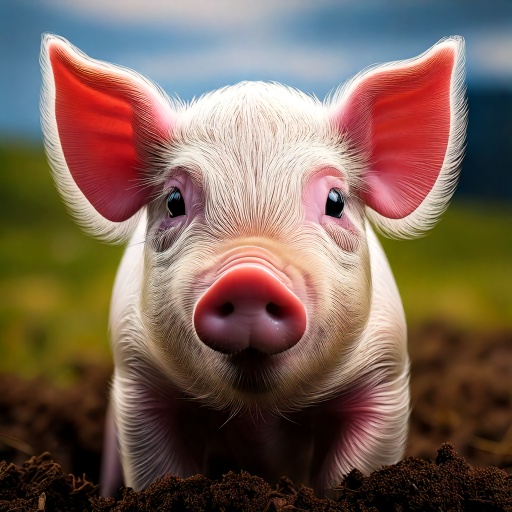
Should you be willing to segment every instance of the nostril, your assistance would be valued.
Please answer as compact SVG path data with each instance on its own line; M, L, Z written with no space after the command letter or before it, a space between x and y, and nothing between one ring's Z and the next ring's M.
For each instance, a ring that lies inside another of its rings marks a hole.
M234 310L234 306L231 302L227 302L225 303L219 307L219 312L220 316L225 317L231 314Z
M273 302L269 302L266 306L266 310L270 315L279 319L283 318L285 315L285 309L282 307L278 305Z

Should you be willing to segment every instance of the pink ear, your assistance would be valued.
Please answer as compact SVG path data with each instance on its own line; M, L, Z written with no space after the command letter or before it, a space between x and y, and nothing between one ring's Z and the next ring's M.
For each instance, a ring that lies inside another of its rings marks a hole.
M55 116L59 139L67 166L74 181L88 200L101 215L111 221L120 222L129 218L150 200L152 190L145 181L151 168L151 154L157 145L170 139L170 108L156 87L132 72L88 58L59 39L53 39L47 47L55 84Z
M359 194L362 200L377 213L389 219L403 219L416 210L432 189L443 168L453 130L454 114L453 88L455 82L452 77L457 61L457 46L449 41L439 43L419 58L378 67L364 73L350 84L343 97L343 101L334 118L339 130L345 135L355 150L366 156L368 164L362 177L364 182Z

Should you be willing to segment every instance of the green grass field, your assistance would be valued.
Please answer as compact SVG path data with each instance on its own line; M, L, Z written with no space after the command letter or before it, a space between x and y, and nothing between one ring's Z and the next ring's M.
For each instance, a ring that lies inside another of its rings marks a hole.
M512 327L512 208L489 204L454 201L440 222L426 237L415 240L403 241L381 239L393 269L403 300L409 324L414 325L434 318L446 321L466 329L496 329Z
M116 268L122 253L122 247L106 245L89 238L78 229L68 216L53 185L42 149L21 143L4 143L0 147L0 213L1 217L0 260L0 372L14 372L29 377L42 373L62 382L69 380L74 363L104 361L109 359L107 323L109 298ZM444 319L465 329L497 329L512 326L512 207L454 202L440 223L427 238L411 241L382 240L401 291L409 323L413 326L431 319Z

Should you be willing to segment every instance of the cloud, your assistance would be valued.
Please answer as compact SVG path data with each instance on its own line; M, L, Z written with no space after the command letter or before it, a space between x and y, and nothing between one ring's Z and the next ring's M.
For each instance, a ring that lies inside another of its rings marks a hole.
M468 62L470 66L474 66L475 72L482 76L488 75L491 78L498 78L505 79L511 86L512 74L512 30L504 30L500 31L492 30L480 31L474 38L471 45L468 44Z
M244 45L240 46L220 45L213 48L192 53L188 52L165 52L149 55L131 55L130 61L136 69L165 86L185 80L190 81L198 80L205 82L252 79L273 80L304 87L326 89L324 84L330 83L332 88L347 77L353 66L350 54L343 55L338 51L328 51L324 48L300 47L296 45L283 45L275 46L261 44L257 46Z
M512 72L512 30L507 18L507 1L489 0L489 8L474 4L461 8L464 3L460 0L447 4L439 0L415 4L402 0L384 3L378 0L247 0L41 0L44 5L69 16L110 30L137 33L142 55L137 59L137 46L128 44L116 57L126 53L125 63L160 81L178 73L185 79L199 79L204 83L211 76L219 86L223 79L243 78L291 81L311 88L324 77L324 83L342 81L368 64L413 56L425 50L442 36L457 33L467 36L468 46L468 78L486 81L509 79ZM144 46L145 34L153 34L151 45Z
M119 61L154 80L169 92L175 91L186 99L215 88L245 80L277 81L317 95L321 98L331 90L369 65L413 57L428 49L435 41L436 37L423 37L420 41L410 34L404 34L400 37L371 39L362 34L358 37L354 34L349 34L334 45L320 44L302 44L295 40L280 39L272 33L255 41L255 34L246 33L244 37L236 39L229 37L219 38L192 48L188 44L176 45L162 43L151 47L130 45ZM512 78L512 35L505 31L480 30L469 37L467 42L468 76L486 84L508 81ZM99 59L106 58L101 54L90 54Z
M333 0L282 0L141 0L75 0L71 2L67 0L43 0L46 5L78 15L85 18L100 20L104 22L120 24L150 24L186 27L193 29L219 32L228 28L234 29L248 26L262 21L285 16L289 13L315 8L323 4L332 2Z

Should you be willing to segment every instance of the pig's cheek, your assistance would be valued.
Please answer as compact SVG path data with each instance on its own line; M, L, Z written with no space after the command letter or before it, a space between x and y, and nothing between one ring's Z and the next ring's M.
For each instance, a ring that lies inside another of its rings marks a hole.
M153 250L159 253L166 251L179 237L185 226L185 222L182 220L178 222L174 219L169 217L161 220L157 227L149 233L148 240Z
M178 270L169 265L169 260L164 254L157 254L154 263L147 269L146 278L146 284L143 290L141 305L141 311L152 344L160 350L160 356L166 359L175 355L175 350L169 350L170 340L183 337L184 330L183 325L183 291L176 283L176 277ZM167 336L170 331L180 332L180 336Z
M340 219L338 219L325 215L324 214L320 220L320 224L331 238L342 250L353 253L357 251L360 245L361 240L361 236L359 231L351 221L348 214L344 214Z

